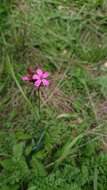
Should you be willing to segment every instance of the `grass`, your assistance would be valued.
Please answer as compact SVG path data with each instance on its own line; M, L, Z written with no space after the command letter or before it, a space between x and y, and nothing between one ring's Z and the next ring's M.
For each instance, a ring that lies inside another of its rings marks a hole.
M0 43L0 113L0 190L36 190L50 189L55 190L59 189L78 190L107 190L107 141L106 137L107 131L106 127L107 121L107 99L107 68L106 64L107 54L107 14L106 12L107 4L106 0L53 0L42 0L36 1L32 0L22 1L12 0L8 2L2 1L0 9ZM21 78L26 72L28 66L41 67L50 72L50 88L41 90L41 122L39 118L37 97L32 87L22 81Z

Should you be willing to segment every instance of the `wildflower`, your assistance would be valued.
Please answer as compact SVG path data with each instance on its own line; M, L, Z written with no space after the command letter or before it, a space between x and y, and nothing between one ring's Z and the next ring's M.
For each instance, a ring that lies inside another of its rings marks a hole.
M47 78L49 75L50 74L46 71L47 72L43 72L41 69L37 69L37 73L33 75L33 80L35 80L34 84L36 87L40 87L41 85L45 86L49 86L49 80L48 82Z
M49 80L48 82L47 78L49 75L50 74L46 71L47 72L44 72L40 69L34 70L30 67L29 69L28 67L28 74L27 75L22 77L23 82L24 81L27 81L32 82L35 86L39 88L41 86L48 86L49 84Z

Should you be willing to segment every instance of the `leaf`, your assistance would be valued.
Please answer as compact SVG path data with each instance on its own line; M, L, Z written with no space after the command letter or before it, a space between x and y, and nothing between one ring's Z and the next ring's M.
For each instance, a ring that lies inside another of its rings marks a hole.
M0 188L0 190L18 190L19 188L19 186L15 184L16 185L5 185Z
M58 119L63 118L67 119L71 118L71 114L67 113L64 113L57 116Z
M20 140L27 140L31 138L31 135L23 132L24 131L19 131L15 133L17 139Z
M19 143L21 144L17 144L13 146L13 152L14 158L18 159L16 160L20 160L20 158L21 158L23 153L24 143Z
M46 176L47 173L44 166L41 162L42 161L40 161L36 158L34 157L36 156L33 156L32 161L32 167L34 172L35 170L35 174L39 176Z
M13 168L13 161L11 159L7 159L5 160L1 160L0 163L2 167L6 170L11 171Z
M98 186L97 182L98 184L98 171L97 167L95 167L94 172L94 190L95 190L99 189L97 188Z
M27 189L29 190L36 190L36 186L32 186Z
M32 145L30 143L27 147L26 145L25 154L26 156L30 154L32 150Z
M101 91L105 98L107 98L107 75L103 76L97 78L97 82L100 86L101 87Z

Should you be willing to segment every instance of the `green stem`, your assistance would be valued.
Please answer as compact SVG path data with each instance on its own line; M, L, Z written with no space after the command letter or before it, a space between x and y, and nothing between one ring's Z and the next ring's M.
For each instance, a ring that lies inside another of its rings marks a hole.
M41 107L40 94L40 88L38 88L38 101L39 113L39 118L41 114Z

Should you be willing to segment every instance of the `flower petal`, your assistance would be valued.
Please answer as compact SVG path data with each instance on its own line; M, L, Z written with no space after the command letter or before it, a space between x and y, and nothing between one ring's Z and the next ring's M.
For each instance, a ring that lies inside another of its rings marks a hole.
M43 75L43 71L41 69L37 69L37 73L41 78Z
M40 79L39 75L35 74L34 74L32 78L34 80L39 80Z
M21 79L24 81L29 81L30 80L28 76L23 76Z
M42 80L44 86L49 86L49 81L45 79Z
M35 81L34 85L37 87L39 87L40 86L42 81L40 80L36 80L38 81Z
M47 78L49 75L49 73L47 71L43 73L43 78Z

